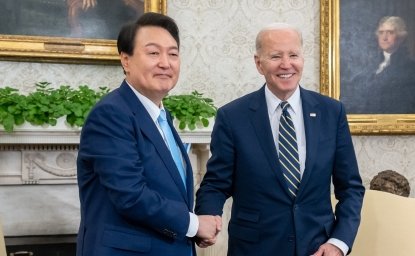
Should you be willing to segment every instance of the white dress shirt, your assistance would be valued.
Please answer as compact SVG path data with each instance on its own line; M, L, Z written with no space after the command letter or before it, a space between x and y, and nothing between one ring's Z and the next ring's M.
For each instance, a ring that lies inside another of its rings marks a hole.
M305 167L306 145L305 133L303 116L302 105L300 95L300 90L298 86L297 88L291 97L286 101L290 104L288 111L294 124L296 135L299 156L301 176L302 177ZM265 95L268 111L268 113L274 141L274 144L278 153L278 141L279 127L280 117L282 113L281 107L279 107L281 100L274 95L269 89L267 85L265 88Z
M391 54L384 51L383 53L384 57L384 61L380 64L376 72L376 74L378 74L382 72L388 65L389 67Z

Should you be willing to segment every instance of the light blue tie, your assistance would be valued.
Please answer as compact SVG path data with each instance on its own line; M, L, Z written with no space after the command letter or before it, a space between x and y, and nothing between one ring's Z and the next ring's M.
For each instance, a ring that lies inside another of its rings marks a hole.
M296 137L295 128L288 112L288 102L284 101L280 104L282 111L279 127L279 137L278 141L279 145L279 160L282 168L283 174L286 180L289 191L293 198L295 198L297 193L301 178L300 169L299 157Z
M183 166L181 154L173 135L173 134L169 125L166 118L166 113L164 109L161 109L160 114L157 120L158 120L161 129L164 135L164 138L167 145L169 149L173 159L177 167L183 182L186 188L186 178L185 171Z

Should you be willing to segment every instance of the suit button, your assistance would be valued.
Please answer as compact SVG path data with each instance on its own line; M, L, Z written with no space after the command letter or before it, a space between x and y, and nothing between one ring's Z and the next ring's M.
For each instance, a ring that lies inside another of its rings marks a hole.
M296 236L292 235L288 237L288 241L290 242L294 242L295 241L295 237Z
M178 235L174 232L167 229L164 229L162 232L163 234L167 236L172 238L176 238L177 236Z
M294 204L293 209L295 211L297 211L299 207L298 206L297 204Z

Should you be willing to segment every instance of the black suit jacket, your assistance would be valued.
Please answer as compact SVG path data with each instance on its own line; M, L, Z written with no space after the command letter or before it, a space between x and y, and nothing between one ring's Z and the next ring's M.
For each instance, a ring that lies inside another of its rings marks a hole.
M364 68L360 74L349 83L342 84L340 99L346 106L348 113L353 114L411 114L415 113L415 62L411 59L409 54L405 47L401 47L394 53L390 56L390 64L380 73L376 74L379 64L383 62L384 58L383 53L379 53L378 58L373 61L373 65L368 68Z

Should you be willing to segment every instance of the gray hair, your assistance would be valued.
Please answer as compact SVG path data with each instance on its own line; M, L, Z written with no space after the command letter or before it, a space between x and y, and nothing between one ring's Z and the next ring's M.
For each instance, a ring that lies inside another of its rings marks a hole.
M264 27L258 32L255 43L256 48L256 52L258 53L262 47L262 37L265 32L273 30L283 30L287 29L295 31L298 35L300 39L301 45L302 48L303 44L303 40L302 33L300 29L290 24L286 23L272 23L270 24L269 24Z
M376 34L378 34L379 27L386 23L391 25L394 29L399 37L401 38L405 38L407 35L408 34L405 22L401 17L395 16L385 16L379 21L377 31L376 29Z

